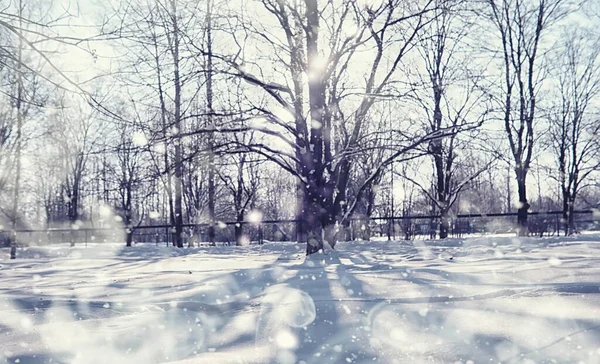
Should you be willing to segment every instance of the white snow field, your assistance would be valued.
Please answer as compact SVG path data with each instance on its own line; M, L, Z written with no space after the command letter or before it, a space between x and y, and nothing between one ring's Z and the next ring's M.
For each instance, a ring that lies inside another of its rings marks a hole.
M7 249L0 252L0 362L22 363L485 363L600 363L600 235L584 235L571 238L480 238L409 242L361 242L339 243L336 251L304 258L305 245L289 243L268 243L262 246L179 249L141 245L130 248L108 244L20 249L18 259L10 262Z

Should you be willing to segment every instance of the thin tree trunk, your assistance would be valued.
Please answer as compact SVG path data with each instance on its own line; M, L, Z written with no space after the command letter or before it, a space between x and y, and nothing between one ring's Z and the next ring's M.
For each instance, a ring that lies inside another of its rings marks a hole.
M209 241L212 246L215 242L215 166L214 143L214 133L209 133L208 138L208 186L208 206L209 222L208 233ZM207 38L207 68L206 91L208 118L209 127L213 127L213 67L212 44L212 2L207 0L206 4L207 8L206 24Z
M132 214L132 210L131 206L132 200L132 195L131 188L132 190L131 180L127 182L126 189L126 201L124 205L124 211L125 219L124 219L126 235L126 246L131 248L132 244L133 238Z
M507 208L506 212L512 212L512 197L513 199L511 188L511 180L510 176L511 172L510 169L510 165L508 165L507 168L506 186L507 192Z
M164 95L161 72L161 67L159 57L158 46L155 34L153 34L154 48L155 53L154 57L157 75L158 90L161 113L162 130L163 134L162 136L165 141L163 156L163 163L164 161L166 179L165 184L166 189L169 213L169 219L171 226L175 226L175 217L173 195L173 190L171 174L171 168L169 160L168 147L167 140L168 136L167 123L167 110ZM175 247L175 239L173 239L173 244ZM107 190L105 186L105 194ZM106 197L105 201L107 201Z
M574 218L575 197L575 196L572 195L569 202L568 213L568 224L569 228L568 235L572 235L577 232L575 225Z
M22 131L23 117L22 102L23 90L21 69L22 57L22 41L19 37L19 43L17 59L17 97L16 101L17 115L17 124L16 143L15 158L16 165L12 215L12 227L14 232L12 235L11 240L10 259L16 259L17 240L16 235L18 216L21 170ZM19 2L19 34L21 33L22 25L22 14L23 6L21 0Z
M519 236L526 236L528 233L528 211L530 207L527 199L526 188L526 179L523 171L518 171L517 174L518 175L517 180L519 200L519 207L517 211L517 232Z
M131 247L132 245L133 239L133 235L132 216L131 207L127 207L125 213L125 221L126 243L126 247Z
M79 177L75 175L73 186L70 202L69 209L69 222L72 228L75 225L78 219L78 215L79 193ZM70 244L71 247L75 246L75 242L72 238ZM75 173L78 174L77 170Z
M174 242L178 248L183 248L183 242L182 238L183 230L182 188L183 169L182 162L181 129L181 85L179 65L179 33L177 15L176 0L172 0L172 9L173 35L172 54L174 63L174 84L175 90L174 105L175 109L174 114L174 122L176 130L175 143L175 231Z
M564 232L565 236L569 235L570 228L569 227L569 222L570 224L569 217L568 195L568 193L563 187L562 195L563 193L562 200L562 221L564 229Z

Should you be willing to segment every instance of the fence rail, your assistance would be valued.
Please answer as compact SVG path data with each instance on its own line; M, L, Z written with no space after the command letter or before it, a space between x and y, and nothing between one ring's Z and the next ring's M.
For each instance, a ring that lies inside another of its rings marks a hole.
M399 216L357 217L350 219L349 225L344 228L344 239L349 240L377 238L398 239L431 239L436 237L440 216L434 215L415 215L411 216ZM84 244L95 242L125 242L126 229L122 227L102 227L100 228L58 228L10 230L0 230L0 246L8 246L11 238L15 238L19 245L46 245L59 243ZM247 221L239 222L218 222L215 241L221 244L235 244L235 227L238 223L243 226L243 233L247 242L280 241L295 241L301 220L294 219L264 220L259 223ZM462 237L477 234L488 234L511 233L515 231L517 213L491 213L489 214L460 214L451 217L449 236L454 237ZM530 235L558 235L563 227L561 210L548 212L530 212L528 219ZM134 243L171 244L175 226L169 225L142 225L130 228ZM580 230L600 230L600 212L596 210L580 210L574 212L575 227ZM209 224L184 224L184 242L187 246L206 244Z

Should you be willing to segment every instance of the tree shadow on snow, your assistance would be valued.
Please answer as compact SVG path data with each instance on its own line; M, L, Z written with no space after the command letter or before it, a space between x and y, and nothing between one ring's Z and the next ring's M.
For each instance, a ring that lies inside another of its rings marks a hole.
M398 260L379 259L386 251L377 249L367 253L337 251L298 260L300 254L282 250L280 258L259 268L228 270L213 276L179 284L172 301L166 302L142 296L137 302L82 301L75 297L28 297L28 290L10 292L19 297L11 300L11 306L21 317L9 320L2 339L15 340L22 333L36 331L37 338L49 351L32 353L25 349L6 357L10 362L19 359L21 363L68 362L101 363L141 362L156 363L188 359L205 363L221 352L225 362L266 363L324 363L421 362L431 359L438 362L500 359L516 362L522 353L543 359L543 344L536 351L503 335L475 330L476 323L458 319L451 310L456 308L473 310L473 319L481 319L496 314L481 302L523 294L534 288L563 294L599 294L594 284L552 285L525 284L476 295L455 296L452 289L438 284L446 282L484 285L475 274L450 272L432 267L413 268L410 275ZM394 298L384 297L370 284L366 273L391 278L384 296L392 292L395 282L416 285L424 294L419 297L407 297L402 291ZM135 263L135 253L127 251L119 261L97 269L108 274L114 269L125 272L131 262L138 268L159 263L164 257L147 258ZM592 329L597 322L570 320L564 327L574 332L583 328ZM136 288L136 282L108 282L105 287L120 289ZM158 295L173 293L173 286L167 282L151 288ZM75 267L71 270L47 270L46 274L79 274L87 269ZM399 254L415 258L420 252L408 246ZM520 321L528 318L513 312L505 312ZM562 325L557 319L545 318L549 325Z

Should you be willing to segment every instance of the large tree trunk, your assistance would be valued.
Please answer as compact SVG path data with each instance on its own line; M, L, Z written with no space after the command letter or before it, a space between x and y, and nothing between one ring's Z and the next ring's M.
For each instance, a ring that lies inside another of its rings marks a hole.
M338 224L332 223L326 223L323 227L323 234L324 242L328 243L332 248L335 248L335 246L338 241L339 235L341 231Z
M327 203L324 195L325 189L325 182L323 178L323 169L324 141L323 137L324 117L326 103L325 96L325 86L322 71L318 63L320 57L318 48L319 28L319 12L317 0L306 0L305 14L307 21L307 34L306 41L308 68L313 74L309 79L308 86L310 113L311 120L310 129L309 152L305 152L302 160L303 164L303 175L307 180L305 192L305 217L308 241L307 246L307 256L323 249L323 228L326 224L321 203Z
M322 251L324 246L323 233L323 228L319 218L321 209L316 201L306 201L305 214L304 213L303 223L307 238L307 247L306 254L309 255Z
M133 230L131 227L127 227L129 228L126 228L126 245L127 247L131 247L132 246L133 238Z
M445 208L440 211L441 220L440 218L439 229L439 237L440 239L444 239L448 237L449 232L450 228L450 223L449 212L448 208Z
M568 189L563 189L563 202L562 221L564 225L564 231L566 236L572 235L575 231L574 220L574 206L575 198Z
M307 243L308 239L304 218L305 213L307 205L306 200L304 196L305 193L303 184L301 182L297 182L296 189L296 212L295 216L297 221L296 228L296 238L298 243Z

